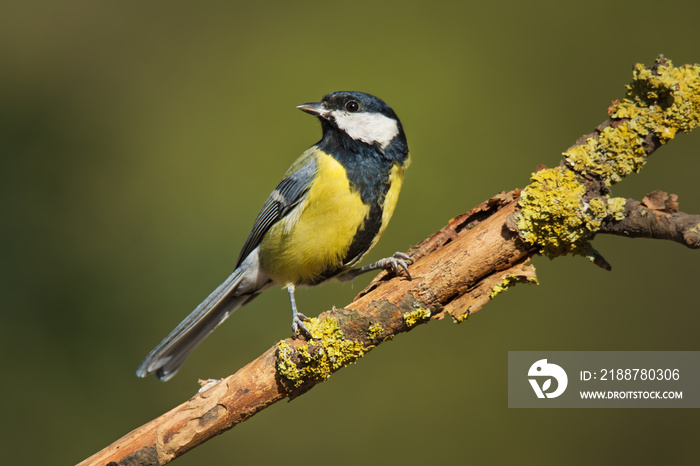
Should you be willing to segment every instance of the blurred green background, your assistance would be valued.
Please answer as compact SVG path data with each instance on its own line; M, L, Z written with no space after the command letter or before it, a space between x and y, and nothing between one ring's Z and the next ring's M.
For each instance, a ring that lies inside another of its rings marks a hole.
M679 64L700 62L699 2L642 1L404 2L18 2L3 5L0 17L0 181L2 265L2 447L4 464L71 464L81 460L195 393L197 378L227 376L289 334L290 314L286 293L273 290L238 312L195 352L176 378L166 384L136 378L133 373L145 354L229 274L259 207L293 160L320 136L319 124L293 107L335 90L360 90L379 95L397 111L406 129L413 159L393 222L368 261L411 247L458 215L499 191L525 186L537 164L557 165L563 151L604 119L611 100L622 97L635 62L650 64L660 52ZM464 464L468 463L607 464L687 464L697 462L698 411L685 409L523 410L507 409L507 351L512 350L698 350L698 253L669 242L600 236L593 244L614 267L609 273L580 258L535 259L541 286L520 286L498 297L463 325L437 321L396 339L291 403L282 402L182 457L176 464ZM700 213L697 181L700 134L682 135L654 155L645 169L614 188L614 195L639 197L656 188L679 194L682 211ZM310 315L348 303L371 277L350 284L333 283L296 294L301 310Z

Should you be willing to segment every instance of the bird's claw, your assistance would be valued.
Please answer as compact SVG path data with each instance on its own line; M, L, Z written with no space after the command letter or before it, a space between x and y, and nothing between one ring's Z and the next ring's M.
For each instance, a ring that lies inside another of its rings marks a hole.
M293 316L292 327L295 336L296 334L301 333L310 338L314 337L303 322L311 320L303 314L298 312Z
M399 276L402 269L406 274L408 279L413 280L408 269L408 264L413 262L410 256L402 252L395 252L393 256L383 259L381 265L385 270L391 270L395 275Z

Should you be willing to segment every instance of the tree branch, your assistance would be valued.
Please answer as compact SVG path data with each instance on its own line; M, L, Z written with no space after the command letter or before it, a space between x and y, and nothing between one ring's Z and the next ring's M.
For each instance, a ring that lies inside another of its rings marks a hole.
M597 233L669 239L697 248L700 216L678 213L676 198L652 193L642 202L610 197L610 187L631 172L641 169L649 155L680 131L689 131L700 123L700 66L674 67L661 56L650 69L637 65L626 98L613 104L609 111L611 118L565 152L565 160L557 167L534 172L531 184L524 189L502 193L450 221L447 226L408 251L414 262L410 268L413 280L381 274L345 308L326 311L307 324L315 339L308 341L288 337L231 376L207 386L188 401L130 433L86 460L80 465L129 464L164 464L236 425L279 400L299 396L383 342L428 321L450 315L457 321L464 321L498 293L519 282L537 283L534 269L528 263L533 255L541 253L553 257L565 254L582 254L606 269L610 266L589 244Z
M674 193L670 195L661 191L654 191L646 196L641 202L630 198L625 202L622 221L611 219L605 222L601 226L600 232L630 237L638 237L669 240L674 241L693 249L700 249L700 215L694 215L678 212L677 197Z

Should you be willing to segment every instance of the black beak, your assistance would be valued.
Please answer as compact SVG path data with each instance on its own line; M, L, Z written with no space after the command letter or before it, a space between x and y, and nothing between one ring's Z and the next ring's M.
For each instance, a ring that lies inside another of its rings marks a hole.
M312 115L322 117L328 112L323 103L324 102L316 102L312 103L307 103L299 105L295 107L301 110Z

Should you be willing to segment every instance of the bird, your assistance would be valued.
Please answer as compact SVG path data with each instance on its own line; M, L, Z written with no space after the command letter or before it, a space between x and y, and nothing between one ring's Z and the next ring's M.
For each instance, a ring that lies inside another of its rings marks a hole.
M236 310L272 287L281 285L288 292L292 310L293 334L313 338L305 323L309 319L298 311L295 299L295 287L317 285L332 278L347 281L372 270L385 269L399 276L402 270L410 280L408 265L412 262L409 256L400 252L363 267L354 268L375 245L385 230L394 211L410 157L404 129L396 113L381 99L363 92L341 91L327 94L318 102L300 104L297 108L316 117L321 122L322 138L295 161L264 203L242 248L235 268L229 277L220 285L165 338L152 350L138 367L136 375L143 378L153 373L161 382L172 378L195 348Z

